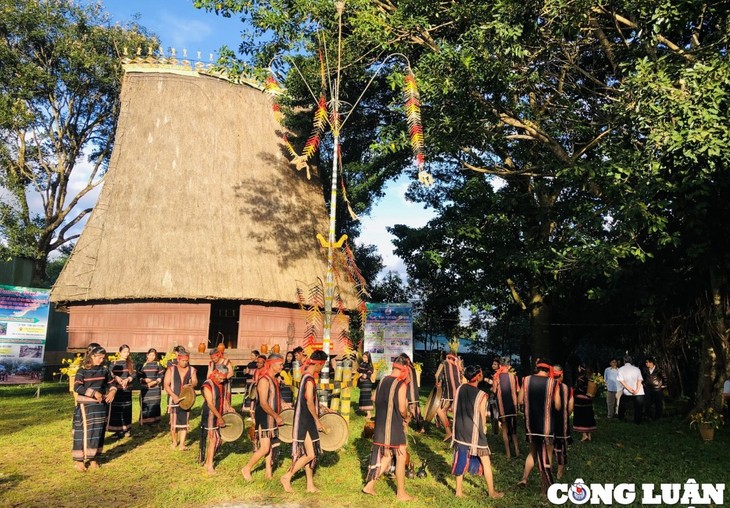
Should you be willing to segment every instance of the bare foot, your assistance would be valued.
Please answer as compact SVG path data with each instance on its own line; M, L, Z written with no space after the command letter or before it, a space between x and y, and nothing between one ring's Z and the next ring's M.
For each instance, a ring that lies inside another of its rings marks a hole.
M499 499L503 497L504 497L504 493L495 491L491 491L493 492L489 492L489 496L494 499Z
M320 490L313 486L309 487L306 488L307 492L312 493L316 493Z
M182 445L177 446L180 451L187 451L191 449L189 448L191 447L180 444Z
M404 502L406 502L414 500L415 498L407 494L403 494L401 495L397 495L396 499L399 501Z
M99 465L96 461L90 461L89 468L90 469L94 470L99 469L100 466Z
M459 498L463 498L464 496L462 492L457 492L455 495L455 497Z
M244 467L245 468L241 469L241 474L243 475L243 479L249 482L252 480L253 480L253 476L251 476L251 471L250 471Z
M517 483L517 485L518 487L523 488L527 486L527 480L522 480Z
M216 474L215 470L213 466L206 466L206 471L209 476L214 475Z
M83 462L77 462L79 461L75 462L74 461L74 466L77 471L80 472L85 472L87 471L87 467L85 466Z
M293 493L293 490L291 486L291 477L288 473L283 476L282 476L280 480L282 484L285 491L285 492L289 493Z
M375 495L374 486L375 485L371 485L370 487L367 486L362 489L362 492L368 495Z
M445 442L451 440L452 436L452 435L453 434L449 433L444 437L443 441Z
M176 450L178 447L176 443L172 443L171 445L171 449L174 450Z

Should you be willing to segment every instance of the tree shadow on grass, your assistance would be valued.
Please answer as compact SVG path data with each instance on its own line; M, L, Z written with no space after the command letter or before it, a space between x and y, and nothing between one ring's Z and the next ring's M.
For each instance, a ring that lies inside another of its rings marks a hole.
M415 455L420 458L422 462L426 462L428 473L432 475L437 482L442 484L447 485L446 479L451 473L451 465L424 440L418 437L413 437L409 441L409 446L411 450L412 461ZM421 464L416 464L417 470Z
M0 492L8 492L15 487L22 481L27 477L16 473L11 474L7 474L0 472Z

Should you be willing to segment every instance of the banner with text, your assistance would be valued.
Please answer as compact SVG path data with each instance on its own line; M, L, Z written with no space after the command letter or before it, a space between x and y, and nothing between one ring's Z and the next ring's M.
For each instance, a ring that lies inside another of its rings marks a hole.
M413 361L413 320L412 305L407 303L367 303L367 314L364 333L364 350L371 353L373 364L384 367L378 372L378 379L389 373L392 367L392 361L402 353L406 353Z
M20 383L39 382L42 368L48 321L50 290L0 285L0 383Z

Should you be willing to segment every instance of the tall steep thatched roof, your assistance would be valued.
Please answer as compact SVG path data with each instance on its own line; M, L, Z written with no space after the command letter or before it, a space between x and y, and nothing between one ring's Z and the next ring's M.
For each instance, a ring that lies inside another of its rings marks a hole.
M310 283L325 275L326 264L314 235L327 232L327 217L321 186L315 178L308 182L303 172L297 172L289 165L281 140L281 127L273 117L270 99L258 89L195 72L174 72L138 66L127 68L121 92L121 107L113 154L100 198L67 264L52 291L51 300L58 303L139 299L224 299L295 303L297 281Z

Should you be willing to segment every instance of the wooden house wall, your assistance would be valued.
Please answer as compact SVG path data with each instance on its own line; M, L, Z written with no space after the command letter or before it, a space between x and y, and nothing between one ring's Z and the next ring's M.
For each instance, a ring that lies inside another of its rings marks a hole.
M209 344L210 303L182 303L146 302L142 303L117 303L69 306L69 350L83 350L91 342L96 342L106 347L109 352L116 352L120 344L128 344L133 352L145 352L152 346L160 352L169 351L176 345L182 345L194 352L201 343ZM260 350L265 343L270 351L276 343L282 353L302 344L306 328L306 312L294 308L248 304L240 304L237 344L231 345L236 349L249 351L253 349ZM346 319L336 319L333 324L331 354L335 354L342 350L337 338L348 323ZM290 325L293 325L293 337L289 339Z
M176 345L182 345L192 349L202 342L207 344L210 315L210 303L147 303L119 303L88 305L69 305L69 324L68 329L70 350L85 349L90 342L96 342L106 347L109 352L116 352L120 345L127 343L134 352L146 352L151 346L162 352L167 351Z

